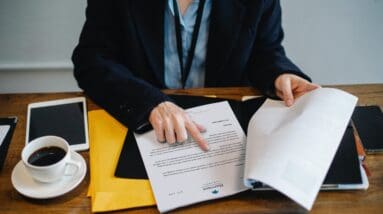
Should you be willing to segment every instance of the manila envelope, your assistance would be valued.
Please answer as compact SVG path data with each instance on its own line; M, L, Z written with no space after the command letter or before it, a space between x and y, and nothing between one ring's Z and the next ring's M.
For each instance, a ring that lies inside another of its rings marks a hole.
M88 192L88 196L91 197L92 212L99 212L154 205L156 204L149 181L142 179L128 179L118 178L114 176L115 169L117 165L119 157L128 129L103 110L95 110L88 112L90 145L90 183Z

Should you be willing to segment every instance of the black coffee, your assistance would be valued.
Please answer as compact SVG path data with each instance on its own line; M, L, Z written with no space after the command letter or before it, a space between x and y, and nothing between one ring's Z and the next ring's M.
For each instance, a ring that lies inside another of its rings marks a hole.
M32 153L28 159L28 163L29 163L36 166L45 166L50 165L56 163L62 159L63 159L66 154L65 150L59 147L53 146L49 147L44 147Z

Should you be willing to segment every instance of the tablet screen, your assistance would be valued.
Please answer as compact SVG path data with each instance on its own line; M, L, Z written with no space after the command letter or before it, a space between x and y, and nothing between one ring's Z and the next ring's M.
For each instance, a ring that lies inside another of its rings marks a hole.
M29 142L36 138L48 135L52 135L59 136L67 140L70 145L83 144L86 142L86 137L84 119L84 110L82 102L73 103L54 105L50 106L34 107L30 109L29 128Z

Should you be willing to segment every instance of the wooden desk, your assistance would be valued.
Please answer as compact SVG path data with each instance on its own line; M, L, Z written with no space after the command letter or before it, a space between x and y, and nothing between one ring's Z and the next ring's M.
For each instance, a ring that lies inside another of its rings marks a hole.
M54 199L44 200L33 200L20 195L11 185L11 171L20 159L20 154L25 142L26 111L28 103L79 96L83 96L83 93L57 93L53 94L6 94L0 95L0 116L17 116L19 120L10 146L3 170L0 173L0 213L90 213L90 199L85 196L89 183L89 170L84 181L73 191L63 196ZM383 155L368 155L367 164L373 175L369 178L370 186L367 191L342 191L320 192L311 212L316 213L382 213L383 209ZM231 197L202 203L177 210L175 213L305 213L306 211L288 198L276 192L246 192ZM383 84L368 85L338 86L335 87L348 91L359 97L359 105L379 105L383 108ZM243 95L251 95L259 93L248 88L227 88L225 89L195 89L187 91L179 90L167 90L168 93L203 95L204 94L217 95L227 98L238 98ZM130 209L128 213L159 213L155 207ZM88 99L88 110L100 108ZM82 152L83 157L89 162L89 152ZM126 210L120 212L125 214Z

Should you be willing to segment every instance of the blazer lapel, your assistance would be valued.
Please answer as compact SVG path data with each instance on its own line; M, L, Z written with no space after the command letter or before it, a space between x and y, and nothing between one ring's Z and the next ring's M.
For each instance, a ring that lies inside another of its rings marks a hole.
M165 4L164 0L140 0L138 1L131 1L131 9L138 33L148 58L149 63L155 74L158 79L163 87L165 87L164 78L164 36L164 18Z
M215 0L213 2L210 21L210 28L206 64L206 68L205 85L212 87L216 85L216 80L219 73L224 67L233 48L234 44L238 37L242 22L245 8L240 0Z

